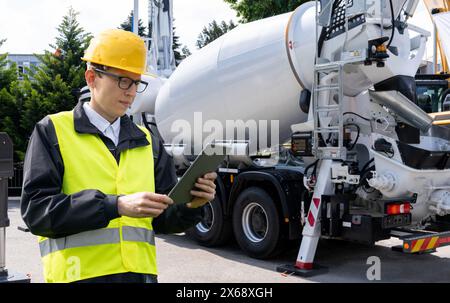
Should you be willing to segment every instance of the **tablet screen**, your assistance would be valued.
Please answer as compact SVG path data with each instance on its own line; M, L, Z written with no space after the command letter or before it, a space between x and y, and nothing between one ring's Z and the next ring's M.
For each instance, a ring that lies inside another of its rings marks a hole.
M225 157L231 151L231 144L215 143L207 145L201 153L191 165L168 195L176 204L190 203L193 198L190 192L195 186L197 179L207 173L216 171L217 167L222 163Z

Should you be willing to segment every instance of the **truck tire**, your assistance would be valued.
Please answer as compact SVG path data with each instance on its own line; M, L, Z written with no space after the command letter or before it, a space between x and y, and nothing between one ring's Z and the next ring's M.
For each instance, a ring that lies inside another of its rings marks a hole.
M236 240L243 251L252 257L260 259L266 259L275 256L279 251L281 242L280 221L277 208L274 201L266 191L257 187L251 187L241 192L237 199L233 209L233 227Z
M232 235L232 228L230 220L225 218L223 214L222 203L221 205L218 195L213 201L209 202L202 207L202 220L197 225L185 232L192 237L200 244L207 247L219 246L227 243L230 239Z

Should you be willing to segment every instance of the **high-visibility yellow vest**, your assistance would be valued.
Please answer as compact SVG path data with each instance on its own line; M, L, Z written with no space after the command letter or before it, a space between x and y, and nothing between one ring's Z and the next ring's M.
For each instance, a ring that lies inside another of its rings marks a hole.
M134 218L123 216L110 221L109 225L105 228L84 232L69 236L55 239L39 237L39 243L44 270L44 277L47 282L69 282L107 275L128 272L151 274L157 274L156 254L152 218ZM77 133L74 128L73 111L49 115L54 125L64 166L62 193L69 195L87 189L97 189L105 194L124 195L139 192L154 192L154 166L150 133L144 128L140 127L146 134L149 145L126 150L121 153L119 164L98 135Z

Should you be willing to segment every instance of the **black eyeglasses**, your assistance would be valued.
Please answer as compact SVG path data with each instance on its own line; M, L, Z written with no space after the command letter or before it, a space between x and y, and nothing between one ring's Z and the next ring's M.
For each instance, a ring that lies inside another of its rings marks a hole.
M133 84L135 84L137 88L137 93L142 93L147 88L148 84L147 82L139 80L134 80L128 77L120 76L116 74L105 71L97 68L93 68L93 70L101 74L106 74L104 75L110 76L117 79L119 88L126 90L130 89Z

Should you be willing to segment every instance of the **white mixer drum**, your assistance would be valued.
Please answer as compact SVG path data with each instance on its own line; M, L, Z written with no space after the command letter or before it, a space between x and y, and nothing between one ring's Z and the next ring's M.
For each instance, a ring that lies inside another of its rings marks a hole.
M250 139L251 144L261 140L251 134L250 127L257 125L262 136L267 133L267 143L282 143L290 137L290 125L306 121L307 115L299 109L299 99L302 89L312 87L315 52L315 6L313 1L302 5L293 12L241 25L184 60L160 90L156 101L155 115L159 130L166 143L191 143L197 153L203 144L215 139L244 139L226 131L227 120L232 124L239 120L248 126L246 139ZM270 136L272 130L279 129L279 133ZM217 121L222 125L222 129L217 129Z
M148 85L145 91L141 93L137 93L133 103L129 109L127 113L131 115L138 114L144 112L154 114L155 110L155 106L157 95L164 83L165 79L157 77L158 76L144 74L140 79L148 83Z

